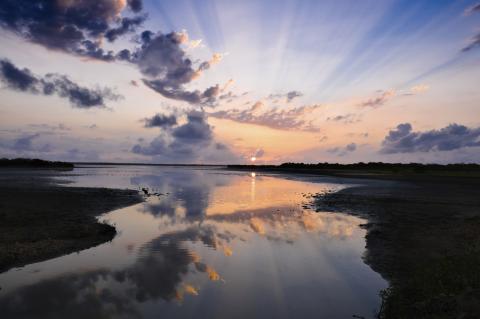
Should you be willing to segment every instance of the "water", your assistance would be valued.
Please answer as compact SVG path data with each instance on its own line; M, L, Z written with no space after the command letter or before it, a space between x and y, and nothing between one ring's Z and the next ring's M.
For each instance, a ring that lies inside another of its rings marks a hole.
M340 189L346 186L337 180L318 177L299 177L243 172L231 172L215 168L128 166L94 167L86 165L58 178L70 182L69 186L94 186L137 189L145 186L164 195L149 197L146 202L106 214L100 218L116 225L119 234L110 242L87 250L12 270L0 275L0 318L351 318L353 314L371 318L381 302L377 293L386 286L385 281L361 261L365 248L365 231L359 227L365 220L344 214L316 212L309 208L309 194Z

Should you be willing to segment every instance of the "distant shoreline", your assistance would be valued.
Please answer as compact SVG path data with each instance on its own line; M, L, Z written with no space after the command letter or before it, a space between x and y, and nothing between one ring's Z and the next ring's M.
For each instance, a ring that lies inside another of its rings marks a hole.
M299 168L285 168L277 166L263 166L231 165L226 167L226 170L235 171L263 172L267 173L290 174L295 174L319 176L326 176L342 178L359 179L402 181L409 182L446 182L450 181L468 183L466 184L475 183L480 176L480 170L475 170L461 169L455 170L433 171L427 170L420 172L409 171L401 169L397 171L373 169L321 169Z
M57 161L48 161L39 159L19 158L12 159L0 158L0 168L19 168L42 169L73 169L74 165L73 163Z

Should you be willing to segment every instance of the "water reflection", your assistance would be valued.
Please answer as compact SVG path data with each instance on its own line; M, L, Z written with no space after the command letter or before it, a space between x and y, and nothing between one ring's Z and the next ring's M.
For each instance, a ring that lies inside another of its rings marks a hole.
M114 271L103 269L83 273L66 275L22 288L0 299L0 308L2 312L2 318L113 318L117 317L136 318L142 318L139 304L157 300L174 301L182 300L185 294L198 294L193 286L186 283L181 286L182 278L189 270L189 264L195 261L194 256L176 243L165 244L158 239L141 249L147 252L140 256L132 266L122 270Z
M318 213L304 208L310 193L339 188L334 184L312 183L252 174L234 174L212 170L170 169L135 169L127 180L128 172L121 171L123 183L117 187L147 187L164 195L157 198L148 198L145 203L107 214L104 218L117 225L120 234L110 243L83 252L0 275L0 286L4 283L7 288L0 291L0 313L2 318L142 318L164 317L185 318L202 316L212 318L234 317L316 318L320 317L343 318L356 314L370 316L378 303L377 292L384 287L384 281L361 262L364 243L362 230L357 227L361 220L349 215ZM97 171L85 177L79 171L76 185L88 186L89 178L93 184L111 184L110 178L119 178L112 172Z

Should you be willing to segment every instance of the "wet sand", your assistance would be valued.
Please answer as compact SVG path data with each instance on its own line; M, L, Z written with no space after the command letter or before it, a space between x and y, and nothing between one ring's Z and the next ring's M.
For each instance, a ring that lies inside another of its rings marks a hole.
M54 182L51 177L56 175L55 171L47 170L21 170L2 168L0 172L0 272L5 271L11 268L56 257L88 248L110 240L116 235L115 226L99 223L95 217L112 210L141 202L142 198L137 191L96 188L65 187Z
M367 229L365 262L374 270L382 275L390 283L390 287L381 293L384 305L377 318L478 318L480 313L480 182L477 178L436 177L420 176L395 182L386 182L382 180L395 180L395 176L382 176L380 181L356 187L348 188L336 193L319 194L315 201L318 211L334 211L350 213L366 218L369 222L363 226Z

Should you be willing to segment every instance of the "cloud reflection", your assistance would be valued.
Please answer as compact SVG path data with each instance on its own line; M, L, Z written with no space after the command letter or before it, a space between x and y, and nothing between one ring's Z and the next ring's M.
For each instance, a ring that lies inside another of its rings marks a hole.
M212 174L207 176L208 172L193 170L177 170L156 175L144 175L132 177L131 184L140 187L148 187L152 190L165 194L157 198L148 198L146 203L138 206L142 214L151 214L160 226L158 236L145 243L137 242L129 243L129 254L137 253L137 257L133 263L122 268L102 269L60 276L4 293L0 298L1 318L107 318L118 317L141 318L144 305L160 302L183 304L187 299L203 295L200 282L208 281L215 285L226 282L221 270L217 270L214 260L199 247L206 247L209 252L236 261L234 251L239 243L250 245L256 239L294 244L301 236L308 235L344 239L353 235L360 220L351 216L316 212L304 209L305 193L299 192L307 186L302 182L263 176L255 176L255 188L251 188L252 178L249 174Z

